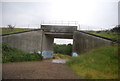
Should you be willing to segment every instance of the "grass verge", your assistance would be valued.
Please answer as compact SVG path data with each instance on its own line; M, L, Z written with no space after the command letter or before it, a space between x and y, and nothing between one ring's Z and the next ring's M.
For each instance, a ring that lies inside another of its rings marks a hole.
M15 48L13 48L8 45L3 43L2 46L2 62L4 63L13 62L17 62L30 61L35 61L42 60L42 56L40 54L36 53L28 53Z
M4 35L2 34L7 34L19 32L32 30L34 29L21 28L12 28L14 29L7 28L0 28L1 29L2 29L2 33L0 33L0 34Z
M82 78L89 79L118 79L118 61L119 57L118 56L117 46L108 46L106 47L98 48L88 52L77 57L75 57L70 60L66 63L74 72Z
M100 36L108 38L115 40L118 40L118 34L117 33L108 31L109 32L101 31L100 32L94 31L84 31L86 32L94 34Z

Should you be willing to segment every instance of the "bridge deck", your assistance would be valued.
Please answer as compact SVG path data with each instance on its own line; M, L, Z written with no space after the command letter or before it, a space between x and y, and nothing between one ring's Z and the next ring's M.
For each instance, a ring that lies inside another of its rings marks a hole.
M77 26L69 26L55 25L41 25L41 29L45 32L49 32L60 33L72 33L77 30Z
M57 38L62 38L73 39L73 33L55 33L49 32L45 32L45 35L52 36L50 37Z

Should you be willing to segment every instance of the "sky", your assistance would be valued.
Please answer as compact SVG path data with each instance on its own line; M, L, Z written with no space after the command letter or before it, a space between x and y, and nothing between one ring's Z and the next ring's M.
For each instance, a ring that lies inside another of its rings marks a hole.
M15 27L39 27L40 24L44 22L45 24L49 23L73 21L77 21L77 25L81 26L77 29L86 30L97 30L108 29L112 28L117 25L118 25L118 1L120 0L1 0L0 7L0 26L7 26L8 24L15 25L17 26Z

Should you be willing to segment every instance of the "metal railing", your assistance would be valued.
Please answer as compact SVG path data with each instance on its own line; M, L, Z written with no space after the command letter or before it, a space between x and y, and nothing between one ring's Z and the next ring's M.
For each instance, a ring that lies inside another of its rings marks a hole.
M78 21L59 21L55 20L57 21L41 21L41 24L45 24L46 26L46 24L53 25L69 25L67 26L72 25L78 25Z

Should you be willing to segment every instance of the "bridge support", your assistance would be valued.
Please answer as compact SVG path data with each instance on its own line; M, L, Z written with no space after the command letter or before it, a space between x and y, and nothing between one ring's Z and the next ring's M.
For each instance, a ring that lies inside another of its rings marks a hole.
M41 42L42 48L42 53L41 51L43 58L52 58L53 56L53 46L54 38L65 38L72 39L73 37L73 33L77 28L77 26L66 26L52 25L41 25L42 31L43 29L42 38L42 44Z
M73 53L74 55L81 54L90 50L101 46L110 45L112 44L112 41L108 40L85 33L81 32L82 31L77 31L77 26L67 26L51 25L41 25L41 29L40 30L28 31L20 33L21 32L17 33L8 35L4 35L2 38L2 40L5 44L6 43L12 47L20 49L27 52L41 52L42 56L45 58L52 58L53 56L53 44L54 38L58 38L73 39Z
M41 51L42 49L42 54L43 58L52 58L53 56L53 46L54 38L50 36L46 35L43 33L42 41L42 45L41 43L42 47Z

